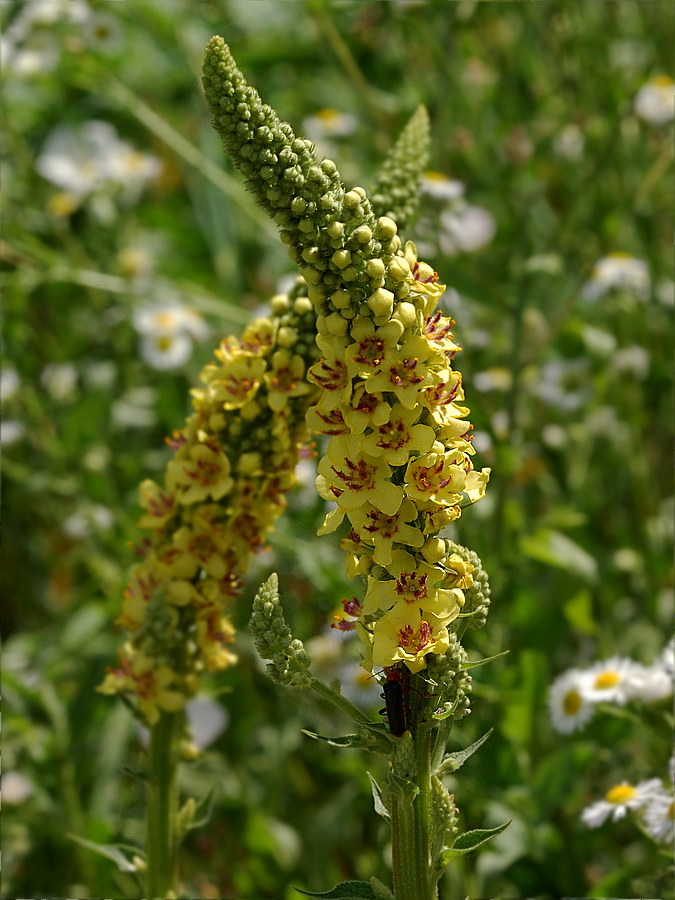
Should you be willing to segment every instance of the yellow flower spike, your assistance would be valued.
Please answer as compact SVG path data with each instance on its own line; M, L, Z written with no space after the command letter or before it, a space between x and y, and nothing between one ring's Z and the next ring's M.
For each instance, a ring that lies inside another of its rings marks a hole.
M419 405L412 409L408 409L398 402L392 408L387 422L365 436L362 444L364 451L374 456L380 456L392 466L399 466L407 463L411 453L425 453L430 450L435 440L434 430L425 424L415 424L422 413L422 409Z
M386 612L397 604L403 603L425 615L429 615L450 621L456 617L464 603L464 597L461 590L455 587L447 589L440 586L446 574L441 568L418 560L413 555L402 549L393 550L391 562L386 568L386 574L393 577L386 579L368 577L368 585L363 606L363 615L370 615L378 612Z
M180 503L187 504L202 502L210 498L217 501L231 491L234 482L230 474L231 470L229 459L213 439L207 443L201 443L183 448L170 464L168 471L168 480L171 486L178 489L178 498Z
M366 504L349 512L348 515L353 528L361 542L373 546L373 558L377 564L387 566L391 561L394 542L414 547L420 547L425 541L420 529L408 523L417 520L418 512L414 503L405 498L396 514L390 516L385 514L371 504Z
M453 450L444 453L430 452L410 461L404 475L406 494L415 500L440 504L454 504L459 502L461 493L465 487L467 477L464 464L465 458L461 451Z
M437 384L444 379L441 374L431 369L429 363L437 361L438 355L430 347L428 341L419 335L411 335L406 339L401 347L389 351L385 354L379 371L367 378L365 385L368 392L392 392L403 405L411 409L419 404L420 391Z
M199 568L203 568L209 575L217 580L224 577L227 571L227 565L222 555L222 544L216 542L211 534L207 531L203 531L186 526L182 526L173 536L173 542L178 553L175 559L175 565L186 568L188 572L184 577L193 577Z
M368 501L383 512L391 516L398 511L404 496L403 489L388 480L391 474L391 467L380 458L370 456L362 450L362 437L358 435L341 436L332 438L328 446L326 456L319 462L318 473L324 476L329 491L333 494L338 506L346 511L354 509Z
M425 656L429 653L442 654L449 649L449 637L447 627L447 620L437 619L433 616L423 617L416 608L411 608L404 604L399 604L375 622L372 633L372 666L389 667L401 662L413 673L423 670L426 666Z

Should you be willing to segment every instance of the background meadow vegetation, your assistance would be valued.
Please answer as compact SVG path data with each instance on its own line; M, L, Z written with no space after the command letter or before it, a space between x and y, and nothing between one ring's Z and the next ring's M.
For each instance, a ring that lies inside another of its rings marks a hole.
M2 272L4 296L3 447L3 896L136 897L136 878L69 837L103 844L142 842L144 741L122 703L95 693L122 637L114 625L136 541L136 487L143 478L159 478L169 453L163 439L182 423L195 377L223 335L237 331L293 271L281 245L222 155L198 84L202 48L212 33L222 34L262 97L338 163L347 183L371 185L382 157L417 104L426 103L432 120L432 178L408 233L447 284L480 463L494 470L487 498L464 514L451 536L478 551L491 578L494 599L486 628L466 641L474 658L511 652L474 673L473 713L457 726L452 747L464 747L493 726L495 734L462 770L455 786L464 829L513 822L482 854L453 865L442 886L442 900L470 897L672 897L668 861L630 819L588 831L579 814L617 782L667 776L669 702L610 707L577 733L557 734L546 709L549 685L562 671L616 655L649 664L661 654L672 629L672 483L670 479L672 263L672 126L635 100L649 78L672 73L675 22L665 3L306 2L302 0L40 0L2 5L4 102ZM328 626L339 600L356 589L344 576L336 539L313 536L323 513L308 459L280 526L257 563L237 609L239 666L212 680L193 715L204 755L183 773L185 790L203 798L215 784L210 823L189 836L183 858L184 897L295 898L292 885L322 891L339 879L387 877L387 824L373 814L367 770L378 773L379 759L318 745L300 729L339 734L348 726L316 701L278 688L267 680L246 632L252 594L263 577L277 569L289 619L325 672L378 714L378 687L357 677L356 649ZM613 253L629 254L621 263L595 267Z

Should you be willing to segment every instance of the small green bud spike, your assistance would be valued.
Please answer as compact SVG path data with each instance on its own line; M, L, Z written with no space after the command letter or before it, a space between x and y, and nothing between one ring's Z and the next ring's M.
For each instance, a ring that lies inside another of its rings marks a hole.
M449 793L439 777L431 775L432 801L431 823L433 834L438 835L439 841L442 845L439 850L452 844L452 840L458 829L458 818L459 812L455 804L454 795Z
M488 577L483 567L482 562L478 554L459 544L448 542L448 552L457 554L466 562L470 563L474 568L472 573L473 585L464 591L466 600L463 612L467 626L473 628L484 627L489 609L491 592Z
M422 174L427 164L430 139L430 124L426 108L420 105L408 122L381 167L372 191L372 205L374 213L378 216L387 216L396 221L400 230L404 227L417 207Z
M306 687L310 686L311 678L307 673L311 660L300 640L294 639L284 617L278 590L278 578L275 572L260 587L254 598L250 623L250 627L258 653L264 659L271 660L267 667L268 675L277 683Z
M289 124L280 121L273 109L262 102L258 94L247 82L235 63L228 47L220 36L211 39L206 47L203 70L203 85L215 128L221 136L226 150L247 180L250 188L281 229L280 237L310 288L309 295L318 313L326 318L337 309L329 298L346 291L352 316L358 312L375 287L366 267L374 259L381 259L387 267L401 246L395 221L389 217L375 217L364 188L356 187L346 193L334 162L325 159L319 163L310 142L297 137ZM400 300L410 289L387 278L384 286Z

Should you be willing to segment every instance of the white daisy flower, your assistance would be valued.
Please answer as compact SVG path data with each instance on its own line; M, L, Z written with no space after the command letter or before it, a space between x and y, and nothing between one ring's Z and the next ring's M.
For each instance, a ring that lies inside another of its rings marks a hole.
M439 243L442 250L446 255L451 256L461 252L471 252L480 249L491 241L496 231L496 223L494 218L488 210L481 207L467 204L456 208L445 210L440 217L441 230L439 236Z
M440 172L434 171L425 171L423 177L421 184L421 191L437 199L441 200L454 201L463 196L464 192L464 187L463 183L457 180L451 179L446 175Z
M646 262L629 254L617 252L608 255L597 261L592 270L589 281L583 286L581 293L582 299L593 301L601 298L614 289L622 290L640 299L647 299L650 289L650 277Z
M648 703L662 700L673 694L673 676L667 672L658 662L651 666L637 666L627 685L628 699L637 700Z
M139 352L142 359L153 368L159 370L168 370L180 367L190 358L193 346L189 336L184 333L158 333L143 335L139 344Z
M596 663L585 672L588 682L588 697L593 702L606 702L624 704L633 697L633 692L640 690L642 671L643 667L628 658L622 658L618 656Z
M549 698L549 712L553 728L560 733L568 734L583 728L594 715L594 707L588 696L588 679L583 671L576 669L572 669L565 672L556 679L550 687Z
M319 141L323 139L345 137L353 133L356 129L357 121L355 117L332 108L324 108L317 111L314 115L307 118L303 121L304 132L311 141Z
M185 333L198 340L208 336L208 328L199 314L194 310L174 301L167 302L153 302L140 307L133 312L132 321L137 332L142 335L157 335L170 336Z
M671 844L675 838L675 798L672 793L668 794L664 791L662 795L656 795L644 809L643 818L645 829L656 841Z
M672 121L675 116L675 81L666 75L656 75L649 79L639 90L634 100L634 109L637 116L647 123L659 126Z
M609 818L613 821L617 821L625 817L628 811L641 809L647 806L663 789L660 779L656 778L640 783L634 786L626 782L614 786L606 793L605 798L592 804L581 813L581 821L589 828L598 828Z
M115 128L109 123L97 119L82 124L79 128L72 128L65 125L57 126L50 134L36 163L36 168L40 175L63 190L77 197L82 197L92 192L104 184L108 176L106 168L109 147L118 140Z

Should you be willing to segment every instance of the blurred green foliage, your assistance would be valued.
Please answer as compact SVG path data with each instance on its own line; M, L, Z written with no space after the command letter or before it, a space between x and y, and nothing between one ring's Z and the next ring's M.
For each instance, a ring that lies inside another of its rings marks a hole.
M237 329L291 269L279 242L222 157L197 83L203 45L214 32L226 36L241 67L266 100L302 132L308 119L326 106L356 118L351 134L318 136L349 182L371 184L384 153L416 105L426 103L432 118L432 168L464 183L467 199L493 216L496 234L482 249L448 255L443 202L424 196L418 222L408 230L455 293L450 298L480 462L494 468L488 498L466 513L450 535L480 553L493 584L493 605L487 628L469 639L477 657L512 651L476 673L472 716L458 728L452 746L462 748L494 725L496 733L463 770L455 785L464 828L514 823L483 853L451 867L441 897L665 896L671 888L656 848L628 821L588 832L578 813L615 783L663 774L670 749L662 712L641 708L635 718L600 716L581 733L562 737L552 730L546 710L547 687L561 670L619 653L649 664L663 648L672 622L672 486L666 474L670 436L671 209L672 132L636 116L633 100L644 81L671 68L675 23L665 3L484 3L274 0L143 0L83 3L86 15L59 13L51 23L35 19L6 56L3 261L5 374L3 405L4 771L22 775L24 790L5 798L3 895L138 897L135 877L68 838L141 845L145 764L141 739L123 706L94 693L121 637L113 625L132 555L137 483L160 474L167 457L162 439L184 420L189 387L221 336ZM340 598L351 593L334 541L313 537L323 507L302 488L253 574L237 612L241 664L209 685L230 716L226 730L184 774L184 790L200 798L217 784L211 823L188 839L183 868L186 897L291 898L294 885L320 891L341 878L387 877L386 824L373 814L366 768L377 774L378 760L322 747L301 735L301 727L325 733L344 725L314 701L283 692L267 681L245 631L252 593L263 575L277 569L294 631L304 639L321 633ZM55 128L108 121L124 141L161 161L161 172L130 197L117 184L70 201L35 168ZM141 304L174 300L194 308L211 326L186 363L170 371L153 369L139 354L132 313ZM625 252L646 263L647 290L610 291L592 302L583 296L595 262L613 252ZM4 40L28 7L67 6L58 0L2 5Z

